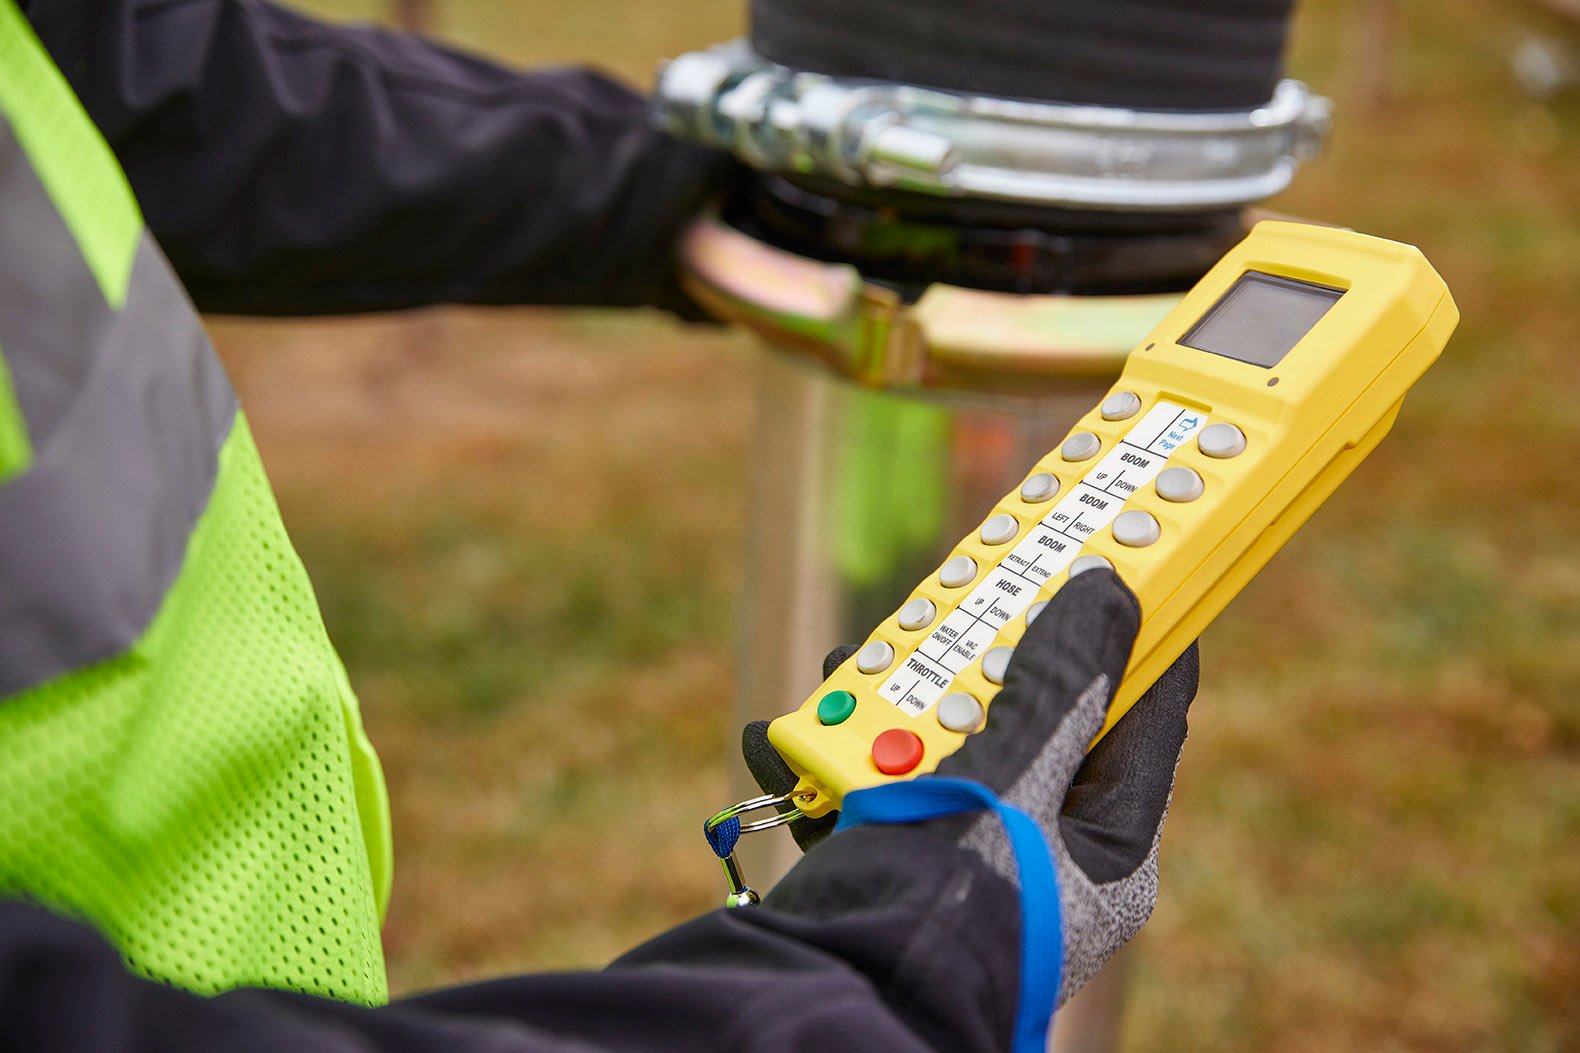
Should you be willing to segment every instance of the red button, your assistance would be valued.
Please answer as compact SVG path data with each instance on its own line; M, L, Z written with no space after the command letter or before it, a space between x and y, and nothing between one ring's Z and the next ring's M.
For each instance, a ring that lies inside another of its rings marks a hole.
M882 732L874 741L872 747L872 757L878 769L887 775L902 775L911 771L920 763L924 752L922 740L913 732L897 728Z

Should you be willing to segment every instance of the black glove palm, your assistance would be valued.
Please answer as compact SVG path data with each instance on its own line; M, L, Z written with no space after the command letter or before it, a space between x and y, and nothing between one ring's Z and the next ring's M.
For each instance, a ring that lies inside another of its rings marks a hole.
M1102 724L1127 662L1141 620L1137 601L1113 573L1099 569L1070 580L1027 631L1007 669L1004 686L989 708L987 726L937 766L938 774L975 779L1033 816L1048 834L1058 868L1066 926L1064 997L1068 997L1144 923L1156 899L1157 846L1186 732L1186 713L1197 689L1198 657L1194 643L1090 753L1085 748ZM1013 882L1016 874L1001 829L992 818L939 820L940 828ZM743 733L743 754L763 791L780 795L793 787L798 779L766 739L767 722L752 722ZM790 824L799 844L809 849L832 831L836 816ZM849 656L854 648L839 648L825 659L825 677Z

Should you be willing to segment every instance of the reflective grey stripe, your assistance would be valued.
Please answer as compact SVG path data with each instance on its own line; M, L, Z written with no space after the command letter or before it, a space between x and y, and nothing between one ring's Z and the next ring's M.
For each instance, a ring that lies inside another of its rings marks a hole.
M235 416L235 396L192 307L156 245L145 232L136 255L124 308L110 310L67 229L34 177L32 195L17 166L21 151L7 129L0 143L0 344L34 443L34 461L27 471L0 486L0 698L124 651L145 631L181 567L189 536L214 487L218 451Z
M4 355L34 450L40 449L64 416L85 379L112 315L76 244L4 118L0 116L0 357Z

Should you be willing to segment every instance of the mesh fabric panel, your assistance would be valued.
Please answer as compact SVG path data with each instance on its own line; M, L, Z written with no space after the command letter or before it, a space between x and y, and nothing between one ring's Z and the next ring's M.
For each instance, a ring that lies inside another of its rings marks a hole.
M244 419L239 413L221 452L216 488L191 537L182 570L147 632L130 651L0 702L0 887L89 920L119 947L134 970L204 993L244 984L284 988L374 1004L387 999L373 874L358 809L359 789L367 809L378 775L357 754L361 728L342 668L328 640L304 570L289 543Z

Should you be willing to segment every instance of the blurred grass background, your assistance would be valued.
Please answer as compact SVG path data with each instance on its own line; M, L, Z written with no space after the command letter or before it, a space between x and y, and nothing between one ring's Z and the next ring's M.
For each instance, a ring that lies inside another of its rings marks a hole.
M1527 30L1580 35L1534 6L1481 0L1311 0L1298 14L1290 68L1339 103L1332 149L1271 207L1420 244L1452 286L1465 320L1444 358L1410 398L1392 437L1204 637L1204 679L1163 852L1163 898L1138 955L1125 1031L1127 1049L1580 1049L1580 551L1580 94L1534 103L1515 87L1507 56ZM591 966L720 901L719 871L697 835L698 818L723 800L735 733L729 719L753 370L748 339L643 313L447 309L368 319L212 323L391 778L398 874L385 942L398 991L512 970ZM648 85L655 60L741 31L740 2L433 0L430 30L462 46L519 64L589 62ZM294 0L333 18L391 19L383 0Z

